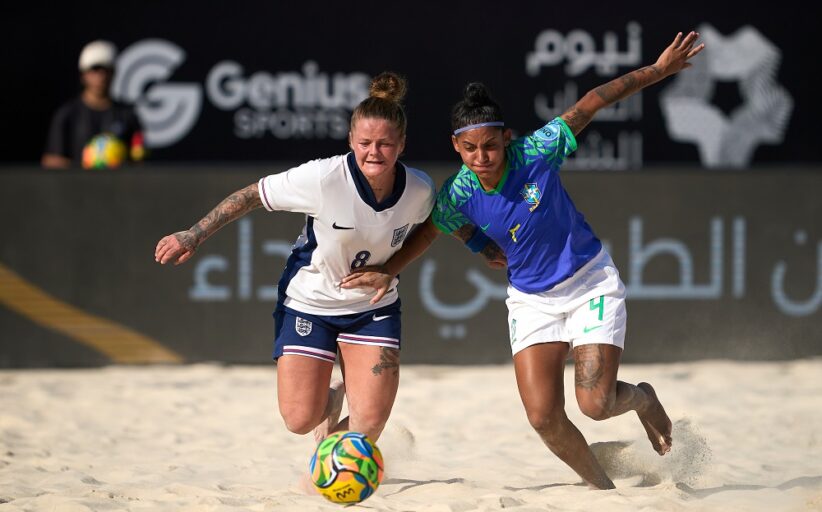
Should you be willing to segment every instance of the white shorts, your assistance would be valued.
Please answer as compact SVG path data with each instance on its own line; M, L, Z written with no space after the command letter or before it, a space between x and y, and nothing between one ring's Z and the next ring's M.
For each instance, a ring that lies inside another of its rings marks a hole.
M569 278L548 291L539 293L524 293L509 285L506 303L509 311L508 320L512 355L531 345L558 341L571 343L571 347L587 344L610 344L624 348L627 316L625 304L625 287L609 254L604 249Z

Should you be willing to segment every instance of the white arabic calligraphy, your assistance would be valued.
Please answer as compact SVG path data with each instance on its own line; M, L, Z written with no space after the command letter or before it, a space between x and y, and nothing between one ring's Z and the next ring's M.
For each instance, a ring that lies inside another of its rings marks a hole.
M822 303L822 240L816 245L817 255L817 277L815 289L809 298L803 302L794 301L787 296L784 289L784 282L787 271L787 264L784 260L780 260L775 266L771 278L771 287L772 297L778 308L784 313L788 315L797 317L810 315L817 311ZM807 234L803 231L797 231L795 234L795 242L799 245L805 245L807 241Z
M420 274L419 292L421 300L426 309L435 317L445 320L462 320L472 317L482 310L490 299L504 300L507 296L507 285L498 285L487 278L479 271L473 268L466 271L466 280L475 287L477 293L471 300L459 305L449 305L439 300L434 293L434 277L437 265L433 259L427 259L423 262Z
M709 222L708 243L708 282L696 283L693 256L683 240L667 237L644 241L644 219L639 216L629 217L628 264L626 287L629 300L716 300L722 297L724 280L723 265L725 242L725 223L721 217L712 217ZM238 221L236 273L236 286L211 282L212 276L229 272L232 268L231 259L223 255L211 254L201 257L193 269L193 282L188 291L189 299L196 302L228 301L233 300L248 301L254 298L261 301L277 300L277 286L269 284L253 287L253 227L251 219L245 218ZM434 317L445 321L462 322L480 314L491 300L504 300L507 296L507 284L498 284L485 276L480 269L470 268L465 271L465 281L475 289L474 295L462 303L448 303L436 297L435 288L437 264L433 258L427 258L422 262L419 279L419 296L425 310ZM783 259L776 262L770 277L772 298L779 311L790 316L799 317L814 314L822 308L822 240L815 244L816 281L814 289L806 300L799 300L789 297L785 287L789 264ZM747 227L745 218L737 216L730 220L730 252L729 295L736 299L743 299L747 293L746 280L747 257L746 253ZM656 257L673 257L678 267L677 277L673 282L648 284L643 281L645 268ZM261 245L263 255L287 259L292 249L292 244L283 240L264 240ZM467 332L465 324L442 325L439 330L442 338L464 338ZM799 246L809 245L808 233L799 229L794 235L794 242ZM610 253L611 243L602 241Z
M195 301L227 301L232 299L232 291L230 286L213 284L208 280L211 274L217 272L226 272L230 267L229 259L224 256L212 254L202 257L193 268L193 283L188 292L189 299ZM253 285L253 226L251 218L242 218L237 223L238 230L237 263L237 297L244 302L252 299ZM292 244L281 240L265 240L262 245L262 253L268 256L277 256L287 259L292 252ZM266 301L276 300L278 296L278 289L276 285L262 285L257 288L256 299Z
M722 219L717 217L712 218L710 224L710 283L702 285L694 284L693 263L691 255L684 243L672 238L660 238L642 247L643 221L641 217L632 217L629 222L630 281L626 284L628 299L717 299L721 296L722 286L723 226ZM656 256L666 253L674 257L679 263L679 284L643 284L643 271L648 262Z
M597 53L595 39L589 32L579 29L572 30L565 36L561 32L551 29L544 30L536 37L533 52L529 52L526 57L526 71L529 76L537 76L542 68L557 65L567 60L564 72L570 76L578 76L593 66L600 76L614 76L620 66L638 66L641 62L641 26L636 22L629 22L627 26L627 51L619 52L618 35L608 30L603 37L603 50Z
M597 130L590 130L584 140L579 142L578 149L566 161L563 165L563 170L639 170L643 164L643 139L640 132L620 131L615 145L612 140L605 139Z
M555 92L553 96L553 104L550 103L548 97L543 94L538 94L535 98L534 103L536 115L545 122L549 121L559 116L578 101L580 97L576 82L568 81L562 89ZM599 110L592 122L622 122L630 120L640 121L643 115L642 102L642 94L640 90L631 96Z

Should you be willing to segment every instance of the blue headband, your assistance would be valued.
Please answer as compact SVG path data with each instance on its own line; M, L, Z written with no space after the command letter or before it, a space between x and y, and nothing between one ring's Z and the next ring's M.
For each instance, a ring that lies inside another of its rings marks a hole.
M473 124L460 128L454 131L452 135L457 135L460 133L474 129L483 127L492 126L504 127L504 122L500 121L495 121L493 122L488 122Z

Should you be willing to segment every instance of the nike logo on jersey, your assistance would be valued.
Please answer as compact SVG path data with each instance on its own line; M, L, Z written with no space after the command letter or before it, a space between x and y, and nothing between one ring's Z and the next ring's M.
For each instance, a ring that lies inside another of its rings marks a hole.
M348 230L355 229L354 227L350 227L338 226L335 221L332 225L333 229L344 230Z
M583 328L583 332L587 334L588 333L599 328L603 327L603 325L597 325L595 326L591 326L593 327L586 326Z
M484 233L487 230L490 225L490 222L483 226L481 226L481 229Z
M387 315L381 316L373 315L372 319L374 320L372 321L380 321L390 317L392 315Z

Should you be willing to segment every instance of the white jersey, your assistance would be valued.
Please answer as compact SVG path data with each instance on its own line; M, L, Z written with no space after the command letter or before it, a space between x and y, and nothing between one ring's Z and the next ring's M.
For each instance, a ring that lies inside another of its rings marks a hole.
M423 172L397 163L397 174L392 195L378 205L371 190L353 158L353 153L324 159L314 160L284 172L267 176L258 181L262 204L269 211L281 210L306 213L306 223L294 246L279 285L280 300L283 305L301 312L324 315L339 315L364 312L391 304L398 299L397 278L393 280L390 291L376 304L368 303L375 293L373 289L342 289L340 281L353 270L365 265L383 264L400 248L409 231L426 219L431 211L435 195L434 182Z

